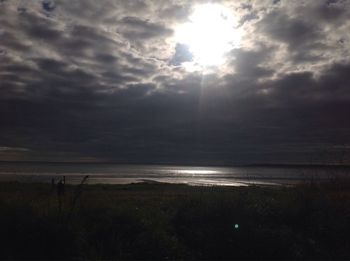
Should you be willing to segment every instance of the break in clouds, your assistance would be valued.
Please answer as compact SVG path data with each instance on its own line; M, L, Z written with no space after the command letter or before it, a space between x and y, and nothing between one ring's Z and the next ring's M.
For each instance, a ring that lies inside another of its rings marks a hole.
M230 9L236 21L235 28L241 32L240 43L225 55L225 63L215 68L188 70L185 65L193 61L193 55L187 46L176 41L176 28L187 21L195 6L206 1L182 1L140 0L130 1L106 0L102 1L84 0L75 1L51 0L0 0L0 158L4 160L117 161L117 162L223 164L254 163L349 163L350 159L350 41L350 0L292 1L279 0L217 1Z

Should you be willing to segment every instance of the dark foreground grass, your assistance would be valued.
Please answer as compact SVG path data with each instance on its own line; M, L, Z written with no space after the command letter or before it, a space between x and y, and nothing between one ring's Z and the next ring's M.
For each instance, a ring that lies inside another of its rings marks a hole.
M291 188L237 187L193 187L182 185L150 184L116 185L89 185L84 187L80 195L75 186L67 186L62 201L61 209L56 191L52 190L50 185L42 184L0 183L0 259L105 259L112 260L139 259L214 259L350 259L350 188L342 183L336 185L309 186L305 185Z

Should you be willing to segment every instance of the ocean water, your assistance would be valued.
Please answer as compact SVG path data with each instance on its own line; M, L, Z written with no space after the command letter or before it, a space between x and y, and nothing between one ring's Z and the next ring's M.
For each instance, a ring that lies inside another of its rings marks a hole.
M204 167L182 166L148 165L128 165L89 163L0 163L0 181L42 182L51 182L52 177L57 180L66 175L66 182L73 184L80 183L84 176L89 175L87 182L90 184L123 184L145 182L155 182L174 183L194 185L215 185L238 186L247 186L251 184L270 185L289 185L307 181L315 181L324 180L347 176L350 172L350 167L333 167L329 166L325 167L301 166L255 166L233 167Z

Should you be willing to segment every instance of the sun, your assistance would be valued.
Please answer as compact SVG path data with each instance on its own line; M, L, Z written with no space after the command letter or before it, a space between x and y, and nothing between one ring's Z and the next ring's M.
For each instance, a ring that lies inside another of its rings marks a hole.
M236 22L230 10L224 6L219 4L204 4L195 7L193 12L190 16L188 22L179 26L176 31L176 42L187 45L193 57L193 62L202 66L210 66L221 65L225 60L225 54L229 51L238 46L240 37L239 30L235 28Z

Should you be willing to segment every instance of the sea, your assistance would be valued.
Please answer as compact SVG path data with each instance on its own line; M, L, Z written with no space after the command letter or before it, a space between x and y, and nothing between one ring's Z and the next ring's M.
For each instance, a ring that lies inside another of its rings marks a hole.
M77 184L81 183L85 176L89 176L86 181L89 184L126 184L146 182L151 183L166 183L185 184L197 186L236 186L263 185L293 185L304 182L313 182L331 180L346 177L350 174L350 167L338 166L295 166L274 165L262 166L262 165L223 167L183 166L161 165L130 165L95 163L45 163L23 162L18 163L8 162L0 162L0 181L14 181L35 183L40 182L49 183L54 179L56 183L65 176L66 183Z

